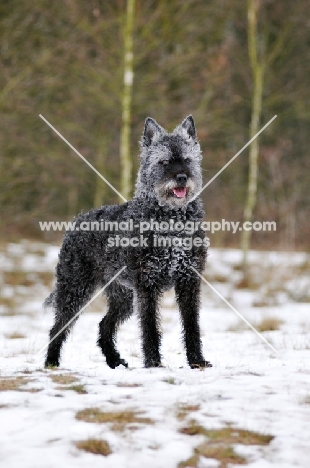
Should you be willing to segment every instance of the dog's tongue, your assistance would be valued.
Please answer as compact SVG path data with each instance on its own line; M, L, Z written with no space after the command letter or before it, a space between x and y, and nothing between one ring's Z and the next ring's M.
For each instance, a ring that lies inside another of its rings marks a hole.
M177 187L173 189L174 194L179 198L182 198L186 196L186 188L178 187Z

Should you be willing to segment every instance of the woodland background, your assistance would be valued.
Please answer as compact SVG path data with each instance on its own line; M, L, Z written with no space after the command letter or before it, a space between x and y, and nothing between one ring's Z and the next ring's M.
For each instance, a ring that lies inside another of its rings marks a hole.
M310 244L310 169L310 98L309 87L310 65L310 4L309 0L284 2L279 0L242 1L238 0L135 0L132 35L133 53L133 85L131 90L130 141L130 157L132 164L129 189L132 195L138 165L139 141L146 116L151 116L170 131L190 112L195 120L203 153L203 176L205 184L249 139L251 118L253 107L254 74L249 52L249 5L254 3L257 14L255 45L259 63L264 63L261 110L259 114L259 129L276 113L277 118L262 134L259 140L257 201L252 219L277 221L277 233L252 232L252 247L263 249L309 250ZM38 117L40 113L55 126L117 189L121 190L120 138L123 122L122 114L124 94L124 49L127 2L123 0L72 0L52 1L1 0L0 5L0 109L1 115L0 138L0 218L2 239L27 237L53 240L56 234L41 234L38 222L44 220L68 220L81 211L105 204L122 202L115 193ZM242 221L247 193L249 165L249 152L248 148L202 193L208 220ZM239 246L241 233L219 232L211 238L211 244L219 246Z

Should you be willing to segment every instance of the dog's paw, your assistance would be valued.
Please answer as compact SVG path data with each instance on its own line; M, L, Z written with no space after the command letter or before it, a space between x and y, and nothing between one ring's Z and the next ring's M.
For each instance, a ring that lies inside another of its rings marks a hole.
M128 364L126 360L122 359L121 360L120 358L119 363L118 365L122 365L127 368L128 368Z
M59 366L59 361L54 360L50 360L46 359L44 366L45 368L49 369L58 368Z
M127 368L128 368L128 362L123 359L119 357L115 359L107 359L107 365L112 369L114 369L119 366L122 365Z
M192 370L193 369L200 369L213 367L211 363L208 361L202 360L195 363L191 363L189 364Z
M154 361L150 360L150 361L145 362L145 367L147 368L156 367L154 368L164 367L160 361Z

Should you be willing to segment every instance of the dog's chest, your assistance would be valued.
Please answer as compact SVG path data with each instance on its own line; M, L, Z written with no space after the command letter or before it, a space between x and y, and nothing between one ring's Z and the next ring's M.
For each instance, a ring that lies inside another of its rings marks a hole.
M156 251L151 255L146 257L142 268L147 277L147 281L151 283L162 284L165 288L169 289L178 278L182 277L188 273L190 267L194 262L193 256L188 254L188 252L181 247L170 247L168 248L162 248Z
M173 277L176 273L180 273L185 270L190 266L190 260L188 255L187 255L185 250L181 247L172 247L168 252L167 259L167 263L166 268L168 277Z

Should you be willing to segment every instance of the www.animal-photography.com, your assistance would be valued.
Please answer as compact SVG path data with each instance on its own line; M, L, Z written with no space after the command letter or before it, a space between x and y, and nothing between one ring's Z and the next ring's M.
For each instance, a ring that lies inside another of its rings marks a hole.
M1 119L0 194L1 218L0 261L0 398L1 437L0 462L2 467L52 468L56 466L124 468L251 467L307 468L309 463L310 372L310 256L309 85L309 0L285 4L267 0L199 0L160 2L150 0L25 2L14 0L1 6L1 79L0 98Z

